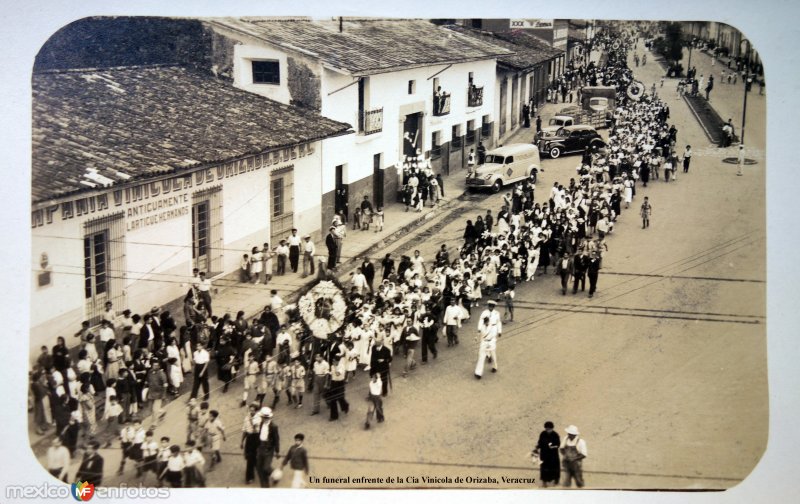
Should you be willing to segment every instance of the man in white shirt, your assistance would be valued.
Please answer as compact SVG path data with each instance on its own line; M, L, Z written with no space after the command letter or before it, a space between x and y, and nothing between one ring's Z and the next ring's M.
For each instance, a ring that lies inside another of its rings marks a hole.
M502 336L502 318L499 311L496 310L496 301L491 299L487 303L487 309L482 312L479 318L478 331L482 333L485 332L487 326L495 325L497 329L497 337ZM483 322L488 316L488 323Z
M101 320L102 325L99 331L100 340L104 344L115 339L115 333L112 326L111 322L106 319Z
M427 274L426 265L425 267L424 259L421 255L419 250L415 250L413 259L411 258L412 269L418 274L422 275Z
M349 404L345 398L346 388L346 375L344 359L341 358L341 354L334 356L333 364L330 368L331 377L330 388L328 394L328 398L330 406L330 414L329 421L333 421L337 420L339 416L339 407L345 414L349 412Z
M285 324L282 324L280 330L277 335L276 340L276 346L280 349L282 345L286 342L288 342L291 349L292 339L292 335L288 330Z
M71 459L69 451L62 443L61 439L58 436L53 439L51 447L48 448L47 455L47 467L50 474L59 479L66 482Z
M212 303L210 291L212 286L212 283L210 279L206 278L206 272L199 272L199 281L197 285L198 294L203 303L206 308L208 313L208 317L212 317Z
M298 234L298 230L296 228L292 228L292 233L287 239L287 243L289 247L289 257L290 265L292 272L296 273L298 269L300 250L302 240Z
M379 423L383 422L385 420L382 406L382 395L383 383L379 373L371 375L371 380L369 384L369 399L370 403L367 414L365 424L365 429L369 429L373 414L377 414L377 419Z
M579 437L579 432L577 426L571 425L566 428L567 435L562 441L560 449L563 459L563 464L566 475L564 482L564 487L570 487L572 478L574 477L577 487L583 487L584 483L582 471L582 460L588 456L588 453L585 441Z
M355 272L351 281L352 286L356 288L358 293L363 295L368 286L367 280L362 271L361 268L357 268Z
M446 327L447 346L450 347L458 344L458 335L457 330L461 325L461 321L463 317L463 311L461 307L456 304L456 297L450 297L450 304L445 311L443 321Z
M280 323L285 323L285 314L283 310L284 304L283 300L278 293L276 289L271 290L270 305L271 310L275 315L278 319Z
M198 392L201 385L202 385L204 394L204 401L208 401L209 397L209 392L208 369L210 358L209 352L207 351L202 343L198 343L197 348L193 354L193 359L195 366L193 376L193 384L191 398L197 398Z
M498 333L498 327L496 323L491 323L489 317L485 317L482 321L483 329L475 339L479 344L478 359L474 373L476 379L481 379L486 358L488 357L492 365L492 373L497 372L496 346Z
M185 487L205 487L205 458L200 451L194 440L187 441L187 449L184 455L184 461L185 467L184 471L187 477L185 483Z
M154 440L152 431L146 431L145 441L142 444L142 470L145 479L148 472L153 471L157 478L160 472L157 459L159 452L159 444Z
M304 235L303 252L303 277L309 276L309 274L313 276L315 273L314 258L315 252L315 246L311 239L311 235Z
M110 300L105 303L105 310L102 316L102 320L107 320L113 328L115 326L117 317L116 311L113 308L113 304Z
M313 365L313 384L314 388L313 393L313 405L311 414L312 416L320 413L320 403L322 395L325 391L325 387L329 373L330 374L330 364L324 360L322 353L317 353L315 356L315 361Z

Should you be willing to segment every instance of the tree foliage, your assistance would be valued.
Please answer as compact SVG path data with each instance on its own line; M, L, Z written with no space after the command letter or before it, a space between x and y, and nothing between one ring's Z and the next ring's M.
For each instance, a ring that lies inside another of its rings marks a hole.
M655 52L662 55L670 65L678 63L682 59L685 42L680 23L673 22L667 24L664 28L664 35L653 42Z

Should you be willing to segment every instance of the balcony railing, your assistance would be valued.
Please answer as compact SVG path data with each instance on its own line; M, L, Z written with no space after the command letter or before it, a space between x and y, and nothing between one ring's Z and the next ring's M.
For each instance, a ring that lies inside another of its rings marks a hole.
M383 119L383 109L382 107L378 109L359 111L359 133L366 135L377 133L382 131Z
M468 107L478 107L482 106L483 102L483 86L470 85L468 89Z
M434 94L433 99L433 116L442 116L446 115L450 113L451 97L451 93L443 93L440 95Z

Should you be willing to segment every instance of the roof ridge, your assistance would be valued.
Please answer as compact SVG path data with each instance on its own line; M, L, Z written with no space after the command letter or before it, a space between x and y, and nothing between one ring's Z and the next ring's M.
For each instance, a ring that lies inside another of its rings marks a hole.
M130 65L124 65L101 67L68 68L64 69L49 69L34 71L33 75L46 74L57 74L82 73L96 71L111 71L130 70L152 68L181 67L186 68L186 65L178 63L156 63L152 64Z

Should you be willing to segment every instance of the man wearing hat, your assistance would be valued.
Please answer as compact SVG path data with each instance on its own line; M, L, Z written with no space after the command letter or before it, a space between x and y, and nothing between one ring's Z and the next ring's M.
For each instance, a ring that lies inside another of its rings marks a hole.
M270 487L270 476L272 472L272 463L273 457L278 456L280 452L279 448L280 444L279 433L278 427L272 421L273 414L271 408L267 407L263 407L253 418L253 424L258 436L259 443L256 454L256 469L262 487Z
M480 331L480 337L478 359L474 373L476 379L481 379L485 362L487 356L491 360L493 373L497 372L496 346L498 334L498 322L494 323L490 321L490 317L486 316L480 321L483 327ZM477 342L478 336L475 337Z
M563 466L565 474L564 487L570 487L573 476L577 486L581 489L584 485L582 470L582 460L588 456L588 454L585 441L580 437L578 428L573 425L569 425L565 430L568 436L562 440L560 448L561 455L563 456Z
M502 335L502 318L499 311L496 308L497 302L491 298L487 303L487 309L484 310L479 317L478 330L480 334L484 334L489 326L496 326L497 330L496 336L499 337Z
M335 226L330 226L328 235L326 237L326 245L328 253L327 269L331 270L335 269L338 253L338 249L335 232L336 228Z
M300 248L302 242L301 238L298 234L297 228L292 228L291 234L286 240L289 247L289 258L291 270L295 273L298 272Z
M307 234L303 238L303 273L302 277L315 274L314 258L315 252L315 246L311 239L311 235Z

